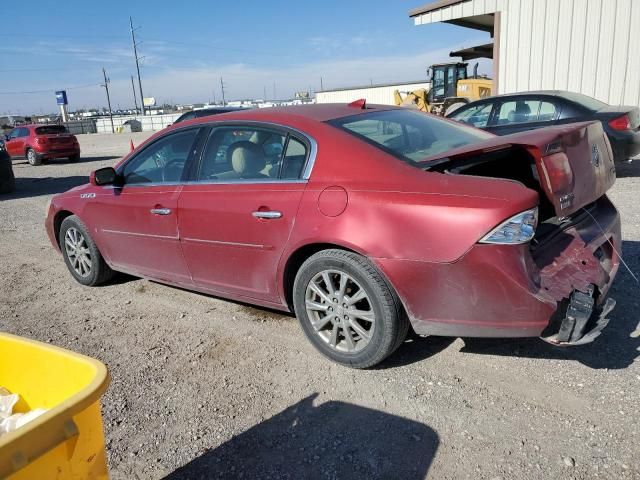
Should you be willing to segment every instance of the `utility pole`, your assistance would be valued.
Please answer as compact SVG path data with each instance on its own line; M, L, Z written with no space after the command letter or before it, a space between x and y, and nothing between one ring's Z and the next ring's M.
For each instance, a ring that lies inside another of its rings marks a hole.
M105 88L107 97L109 112L112 130L112 133L115 133L115 131L111 106L110 100L109 89L108 85L110 81L107 76L106 71L103 66L103 69L104 83L102 86Z
M323 85L323 77L320 77L320 81L321 91L323 91L324 90Z
M225 106L226 104L225 98L224 85L223 79L224 78L220 77L221 90L222 94L222 106Z
M133 75L131 75L131 80L133 93L134 99L134 103L136 115L137 115L138 109L137 103L136 92L135 88L134 79Z
M141 106L142 114L144 117L145 113L144 102L144 97L142 89L141 79L139 65L139 58L137 52L137 45L135 39L135 29L133 28L132 17L130 17L130 28L132 37L132 41L137 72L138 81L141 101Z
M276 84L274 81L273 86L273 100L277 99L276 98Z
M266 103L267 97L266 90L266 86L263 86L263 98Z

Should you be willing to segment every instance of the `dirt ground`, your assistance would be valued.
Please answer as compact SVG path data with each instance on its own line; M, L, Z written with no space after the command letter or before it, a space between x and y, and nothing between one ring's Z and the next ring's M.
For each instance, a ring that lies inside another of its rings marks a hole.
M538 340L486 340L412 337L380 369L355 371L327 362L307 342L293 317L128 277L105 287L89 288L77 285L48 241L43 226L45 204L52 195L87 181L90 170L111 164L128 150L130 137L137 146L149 134L79 136L84 158L77 164L54 162L36 168L16 159L17 192L0 198L0 330L45 341L96 357L108 365L113 380L102 401L110 471L113 479L205 478L436 479L640 479L640 340L628 337L640 319L640 286L622 269L610 293L618 302L609 326L593 345L559 350ZM633 270L640 273L640 162L622 167L611 196L623 215L624 257Z

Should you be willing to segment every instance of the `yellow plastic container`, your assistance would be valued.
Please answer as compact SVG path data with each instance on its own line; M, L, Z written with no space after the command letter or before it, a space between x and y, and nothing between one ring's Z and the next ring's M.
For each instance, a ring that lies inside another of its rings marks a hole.
M100 406L100 398L108 386L109 378L105 365L94 359L60 348L7 334L0 333L0 385L21 396L13 412L24 412L37 408L44 408L48 411L20 428L0 437L0 479L27 480L108 479L104 436Z

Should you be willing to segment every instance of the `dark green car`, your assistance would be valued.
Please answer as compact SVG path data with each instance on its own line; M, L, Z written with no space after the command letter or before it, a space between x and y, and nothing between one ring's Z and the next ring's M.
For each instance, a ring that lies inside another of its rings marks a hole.
M4 144L4 142L0 141L0 194L13 192L15 188L15 179L12 168L12 164L11 159L6 150Z

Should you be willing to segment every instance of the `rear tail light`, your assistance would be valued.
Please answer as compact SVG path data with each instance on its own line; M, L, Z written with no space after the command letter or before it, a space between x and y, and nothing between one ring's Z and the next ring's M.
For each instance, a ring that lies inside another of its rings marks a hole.
M47 142L47 138L45 137L36 137L35 139L36 143L41 144L46 144Z
M543 157L541 164L545 175L548 188L551 193L561 193L569 190L573 182L573 174L567 155L563 152L559 152Z
M631 130L631 122L629 116L625 114L610 121L609 120L609 125L612 129L620 131Z
M496 227L481 239L479 243L500 244L521 244L530 241L534 236L538 221L538 207L522 212L508 219Z

